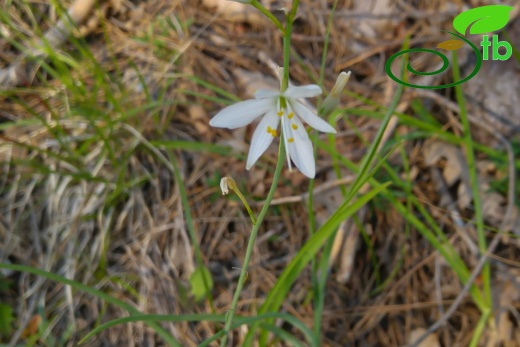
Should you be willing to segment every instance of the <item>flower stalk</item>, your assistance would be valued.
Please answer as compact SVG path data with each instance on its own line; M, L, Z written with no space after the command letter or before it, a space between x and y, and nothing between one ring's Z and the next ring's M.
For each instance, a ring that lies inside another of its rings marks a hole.
M258 216L257 223L253 225L247 247L242 267L235 292L233 298L230 309L227 315L224 329L226 333L222 339L220 345L221 347L225 347L227 343L228 334L230 330L236 310L239 298L247 277L247 272L254 246L261 224L265 217L276 190L284 162L285 152L283 141L280 141L278 157L271 187L268 194L265 202Z
M240 274L229 312L226 316L225 328L225 334L220 343L220 347L226 347L228 336L236 310L239 298L247 277L247 272L254 246L260 226L265 217L276 190L283 166L284 162L286 148L285 145L285 134L281 130L277 162L272 183L269 192L256 221L253 226L248 243L243 265ZM285 92L289 85L289 68L290 46L290 39L292 31L292 26L300 0L294 0L292 10L287 16L287 23L285 28L279 29L283 32L284 62L283 77L281 81L281 93ZM286 102L285 98L281 97L281 101ZM254 0L253 5L258 2Z
M282 34L285 34L285 30L283 26L273 14L268 10L257 0L253 0L249 3L263 14L279 29Z
M255 216L247 201L244 196L241 192L236 184L235 180L231 177L225 177L221 179L221 181L220 185L223 195L227 195L229 192L229 190L233 190L242 202L247 210L253 225L255 225L257 221Z

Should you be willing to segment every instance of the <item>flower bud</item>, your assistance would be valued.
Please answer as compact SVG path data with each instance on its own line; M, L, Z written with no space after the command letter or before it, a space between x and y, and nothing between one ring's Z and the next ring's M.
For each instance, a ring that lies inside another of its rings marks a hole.
M318 112L319 116L325 117L331 114L336 108L338 106L340 97L343 90L350 77L351 73L350 71L347 73L342 71L338 76L336 82L332 90L320 106Z
M221 191L222 189L222 194L224 195L228 194L230 189L236 192L238 189L236 183L232 177L223 177L221 180L220 185Z

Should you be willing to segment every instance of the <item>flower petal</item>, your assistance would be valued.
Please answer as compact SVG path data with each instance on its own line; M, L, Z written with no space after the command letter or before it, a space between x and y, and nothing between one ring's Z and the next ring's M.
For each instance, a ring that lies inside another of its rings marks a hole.
M219 112L210 120L209 124L214 127L217 127L233 129L245 126L251 123L255 119L271 110L275 110L275 104L273 99L263 99L257 100L253 99L240 102L224 108Z
M292 166L290 156L291 147L289 145L288 139L293 137L292 132L289 121L288 116L287 110L282 110L284 113L281 119L283 136L284 144L286 151L286 157L288 164L289 171L292 172Z
M272 142L274 138L273 133L277 130L280 119L275 110L274 110L267 113L262 119L258 125L253 135L250 148L249 153L247 160L246 169L249 170L269 146Z
M320 86L312 84L311 85L301 86L289 86L285 92L282 95L288 98L293 98L297 99L302 98L314 97L322 94L322 90L321 90Z
M255 92L255 99L259 99L272 98L280 96L280 91L274 90L265 89L261 89Z
M328 123L317 115L304 105L299 102L295 100L289 100L289 103L298 117L302 118L305 122L313 128L322 132L332 133L336 133L336 130Z
M307 132L304 126L298 118L299 117L293 117L285 123L290 123L283 130L287 129L285 135L288 136L288 149L292 160L297 168L306 176L310 178L315 178L315 163L312 143L308 136ZM288 111L291 112L290 106Z

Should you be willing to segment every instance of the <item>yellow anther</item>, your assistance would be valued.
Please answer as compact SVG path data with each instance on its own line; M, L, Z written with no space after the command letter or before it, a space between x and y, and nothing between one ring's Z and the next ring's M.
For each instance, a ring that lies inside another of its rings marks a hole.
M278 116L282 117L284 113L284 112L285 111L281 110L277 112Z
M294 117L294 113L292 111L290 114L289 112L288 118L291 119Z
M271 133L273 129L269 126L267 126L267 132L270 133Z
M291 125L294 130L295 130L299 127L295 124L293 124Z
M288 139L289 144L290 143L293 143L294 141L294 137L293 139L292 137Z

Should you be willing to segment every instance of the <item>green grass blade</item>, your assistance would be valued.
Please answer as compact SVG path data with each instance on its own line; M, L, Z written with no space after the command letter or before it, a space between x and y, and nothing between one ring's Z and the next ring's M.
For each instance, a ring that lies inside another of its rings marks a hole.
M471 136L470 125L465 106L465 102L462 90L462 85L455 85L456 98L460 109L460 116L463 129L463 137L470 179L471 189L472 187L473 200L477 230L477 236L479 248L481 255L485 253L487 249L484 227L484 219L482 207L482 202L480 196L480 192L473 141ZM484 293L487 308L486 311L492 306L491 281L491 272L489 262L487 262L482 269L482 273ZM460 73L457 61L457 53L453 50L453 76L455 81L460 81Z
M144 314L134 314L134 315L115 319L98 326L91 331L80 340L79 344L83 344L94 336L105 330L117 325L135 322L145 322L150 325L150 323L169 322L221 322L225 322L225 315L209 314L194 314L172 315ZM269 319L281 319L289 323L302 332L309 342L313 342L314 337L312 331L302 322L293 316L285 313L266 313L251 317L236 317L235 321L232 325L232 329L236 329L240 326L255 323L259 323ZM221 331L200 344L199 347L206 346L223 335L225 331ZM282 331L269 327L267 328L283 338L287 338L287 332L279 333ZM294 341L293 339L289 338L289 340Z
M134 315L142 313L131 305L121 300L115 298L103 292L73 280L63 277L59 275L36 268L24 265L14 264L0 263L0 268L29 273L45 278L49 280L71 286L73 288L99 298L108 303L112 304L125 310ZM167 343L171 346L182 347L170 334L156 323L154 322L148 322L148 325Z
M278 310L284 300L292 285L307 265L315 256L328 239L332 236L341 222L355 213L360 208L364 206L375 196L387 188L389 184L383 184L378 187L359 197L356 201L352 202L354 196L350 196L313 236L309 239L280 275L274 286L270 291L264 303L258 313L272 312ZM253 337L254 328L252 327L244 345L249 345ZM260 342L262 346L262 339Z
M440 229L434 232L430 231L431 227L440 228L434 223L427 227L420 219L398 200L394 193L383 190L381 196L389 201L404 218L436 249L437 249L455 271L462 283L466 283L470 275L469 271L462 260L453 247L449 242L443 242L438 240L436 234L441 233ZM331 155L336 155L341 163L348 169L356 173L359 169L356 165L345 158L337 154L333 148L323 142L318 141L318 145L325 150ZM479 289L474 285L470 288L470 292L476 304L481 310L485 310L487 306ZM372 187L378 187L381 183L370 177L368 181ZM423 207L418 209L423 214L427 214ZM399 182L395 185L399 186Z

